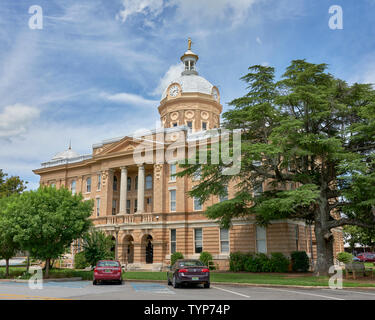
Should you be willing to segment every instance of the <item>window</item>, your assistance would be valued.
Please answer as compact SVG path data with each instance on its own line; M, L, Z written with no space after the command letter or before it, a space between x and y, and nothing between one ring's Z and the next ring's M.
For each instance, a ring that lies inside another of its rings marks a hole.
M126 207L126 213L129 214L130 214L130 210L131 202L130 200L127 200Z
M255 186L254 187L254 196L258 196L262 194L261 193L263 192L263 187L261 182L260 182Z
M91 192L91 178L87 178L86 181L86 192L89 193Z
M96 209L97 217L101 216L100 215L100 198L97 198L96 205Z
M52 188L56 188L56 184L55 183L51 183L50 185Z
M112 203L112 215L116 215L117 209L117 200L113 200Z
M153 198L150 197L146 198L147 204L147 205L151 205L152 203L152 199Z
M73 195L76 194L76 182L74 179L71 183L71 191Z
M176 190L170 190L170 210L171 212L175 212L176 210Z
M225 190L225 195L219 197L220 202L222 202L228 200L228 188L226 185Z
M101 190L101 174L98 174L98 178L97 189L98 191Z
M113 190L116 191L117 191L117 188L118 180L116 176L114 176L113 179Z
M221 253L229 253L229 230L227 229L220 229L220 249Z
M137 211L137 199L135 199L134 204L134 213L138 212Z
M193 181L196 181L201 180L201 169L199 168L198 170L194 172L193 177Z
M138 190L138 176L136 176L135 179L135 190Z
M256 229L256 234L257 252L260 253L267 253L267 249L266 234L266 228L259 226L257 226Z
M173 175L176 174L176 164L170 164L170 181L176 181L176 176Z
M187 125L189 129L192 129L192 121L187 121Z
M207 122L202 122L202 130L207 130Z
M194 229L194 241L195 253L201 253L203 251L202 230L201 228L197 229Z
M199 199L194 197L193 199L194 203L194 209L195 211L199 211L202 210L202 205Z
M171 236L170 240L171 238L170 249L170 253L172 254L176 252L176 229L171 229Z
M177 121L176 123L175 121L173 124L173 127L177 127L178 125Z
M146 178L146 188L147 190L152 189L152 175L147 175Z
M127 191L131 191L131 177L128 177L127 180Z

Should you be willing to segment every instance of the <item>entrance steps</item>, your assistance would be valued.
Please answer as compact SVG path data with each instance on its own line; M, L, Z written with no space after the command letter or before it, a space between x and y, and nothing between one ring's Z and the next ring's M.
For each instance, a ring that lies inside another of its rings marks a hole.
M163 263L155 263L151 264L141 263L133 263L131 264L124 265L125 269L126 267L126 271L147 271L151 272L164 271L164 268Z

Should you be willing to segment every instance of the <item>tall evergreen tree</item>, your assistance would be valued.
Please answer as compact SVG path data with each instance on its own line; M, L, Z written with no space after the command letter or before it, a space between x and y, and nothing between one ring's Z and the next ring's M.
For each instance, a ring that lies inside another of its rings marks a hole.
M243 97L233 100L230 104L233 108L223 115L223 126L228 129L242 129L241 168L238 174L229 176L221 174L228 165L222 163L215 165L210 163L193 165L183 164L184 169L178 176L192 175L199 170L201 175L201 181L189 194L204 202L212 195L225 195L225 187L230 181L236 185L236 193L234 198L212 205L207 209L206 214L209 218L219 219L224 226L229 226L233 218L255 216L258 224L266 225L275 219L302 219L314 225L317 247L317 257L316 270L318 274L326 274L333 263L333 229L347 225L355 225L368 228L375 228L375 93L370 84L355 84L351 86L326 72L327 65L309 63L304 60L294 60L287 69L280 81L275 81L274 68L257 65L249 68L249 73L242 78L248 85L249 92ZM265 190L259 194L254 192L262 184Z

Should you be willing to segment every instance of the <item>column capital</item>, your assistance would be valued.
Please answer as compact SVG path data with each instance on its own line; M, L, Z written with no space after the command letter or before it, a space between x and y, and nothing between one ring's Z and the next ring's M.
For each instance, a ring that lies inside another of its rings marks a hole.
M122 166L120 167L121 171L125 172L126 170L127 172L127 166Z
M139 170L144 170L145 168L144 169L144 164L139 164L137 165Z

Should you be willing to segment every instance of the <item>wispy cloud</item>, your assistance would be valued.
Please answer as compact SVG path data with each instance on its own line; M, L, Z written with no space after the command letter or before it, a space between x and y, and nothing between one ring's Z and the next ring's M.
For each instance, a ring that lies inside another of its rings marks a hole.
M135 107L140 107L144 106L149 107L155 107L157 106L159 101L157 100L152 100L146 99L142 96L130 93L123 93L111 94L113 95L102 93L101 96L106 99L113 102L127 104L133 105Z
M158 85L153 92L154 96L158 95L161 96L164 90L170 85L172 81L178 78L183 70L184 67L183 67L182 63L178 63L169 67L169 68L162 78L160 80Z

